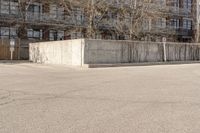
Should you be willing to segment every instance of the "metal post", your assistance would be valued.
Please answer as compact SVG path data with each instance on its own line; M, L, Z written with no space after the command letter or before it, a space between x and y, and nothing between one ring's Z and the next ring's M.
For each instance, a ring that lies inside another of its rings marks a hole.
M13 51L9 51L11 52L11 62L13 59Z
M18 60L20 60L21 54L20 56L21 50L21 41L19 37L18 39Z
M163 44L163 52L164 62L167 62L166 47L166 38L164 36L162 40Z
M12 63L13 57L13 53L15 49L15 41L16 40L12 39L10 41L10 47L11 57L10 58Z

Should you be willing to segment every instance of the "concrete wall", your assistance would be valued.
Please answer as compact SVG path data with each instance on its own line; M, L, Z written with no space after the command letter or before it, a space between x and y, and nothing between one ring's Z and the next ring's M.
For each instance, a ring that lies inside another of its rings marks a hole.
M164 52L163 45L162 43L150 42L143 42L123 41L119 41L97 40L86 40L85 43L85 51L84 55L85 59L84 59L86 64L107 63L123 63L154 62L160 62L164 60ZM166 43L166 49L167 61L190 61L199 60L200 58L200 46L199 44L177 43Z
M162 45L161 45L154 43L148 44L150 43L145 42L141 42L123 41L114 41L96 40L86 40L85 53L85 63L89 64L98 63L122 63L141 62L151 62L162 61Z
M59 64L72 65L76 65L80 66L83 62L82 61L83 57L82 56L82 47L84 40L78 39L78 40L60 41L47 42L37 43L33 43L29 44L29 55L30 61L37 63L54 64Z
M75 65L79 66L85 64L100 64L123 63L127 63L150 62L160 62L164 60L164 51L162 43L150 42L144 42L122 41L96 40L80 39L76 39L78 40L59 41L40 43L34 43L30 44L30 60L34 62L41 63L54 64L58 64ZM172 43L166 43L166 55L168 61L194 61L200 59L200 44L194 44Z

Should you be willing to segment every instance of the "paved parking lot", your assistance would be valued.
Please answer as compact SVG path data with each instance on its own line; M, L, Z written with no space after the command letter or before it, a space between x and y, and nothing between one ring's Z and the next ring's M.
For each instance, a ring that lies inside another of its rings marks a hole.
M0 64L0 133L199 133L200 129L200 64L179 65L145 66L118 68L81 69L77 68L68 68L64 66L38 65L23 63L21 64Z

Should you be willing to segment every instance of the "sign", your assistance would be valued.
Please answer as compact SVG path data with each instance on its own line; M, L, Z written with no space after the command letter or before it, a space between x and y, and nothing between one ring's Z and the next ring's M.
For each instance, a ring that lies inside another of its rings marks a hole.
M13 53L15 49L15 41L16 40L12 39L10 41L10 48L11 56L11 60L13 60Z
M10 52L14 52L15 48L14 47L10 47Z
M10 41L10 48L14 48L15 46L15 41L16 40L12 39Z
M167 41L166 37L163 37L162 40L162 42L166 42Z

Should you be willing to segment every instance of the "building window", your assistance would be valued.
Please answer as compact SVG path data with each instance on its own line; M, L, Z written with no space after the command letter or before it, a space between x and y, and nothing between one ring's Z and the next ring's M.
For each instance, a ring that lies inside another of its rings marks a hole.
M192 30L192 20L188 20L187 19L183 20L183 29Z
M56 40L64 40L64 31L60 31L50 30L49 35L49 40L53 41Z
M12 0L10 3L10 14L19 14L19 5L18 0Z
M187 9L190 13L192 9L192 0L184 0L183 6L184 4L184 9Z
M178 29L179 27L179 19L172 19L171 18L170 23L171 28Z
M150 23L149 25L150 21L149 19L143 19L143 23L142 27L144 31L146 31L150 30Z
M0 36L6 38L4 37L11 38L17 38L17 28L13 27L0 27Z
M75 24L79 25L83 24L84 20L84 17L82 9L78 8L73 8L72 11L72 17L71 15L72 19L72 22Z
M28 29L27 32L27 36L29 39L33 38L31 39L42 39L42 30L34 29Z
M10 27L1 27L1 36L4 37L9 37L9 31L10 33L9 28Z
M49 40L54 41L52 40L57 40L57 32L53 30L50 30L49 35Z
M161 6L165 6L166 4L166 0L159 0L159 3L157 3Z
M30 4L28 7L28 12L36 13L40 13L41 9L41 6L38 4Z
M1 13L4 14L9 14L9 1L5 0L2 0L1 3Z
M1 0L0 3L0 13L3 14L18 14L19 12L19 7L18 0L9 0L11 1L5 0Z
M10 37L15 37L13 38L17 37L17 29L15 28L10 28Z
M28 20L39 20L42 12L42 5L39 3L34 3L27 6L27 11L26 16Z
M57 36L59 37L56 39L60 40L64 40L64 31L58 31Z
M172 5L175 7L179 7L179 0L172 0Z
M83 37L83 34L80 32L72 32L71 35L71 39L78 39Z
M159 28L166 28L166 19L164 18L158 18L156 22L156 27Z
M51 5L50 6L50 16L53 20L54 19L64 20L64 7L58 6L53 4Z

